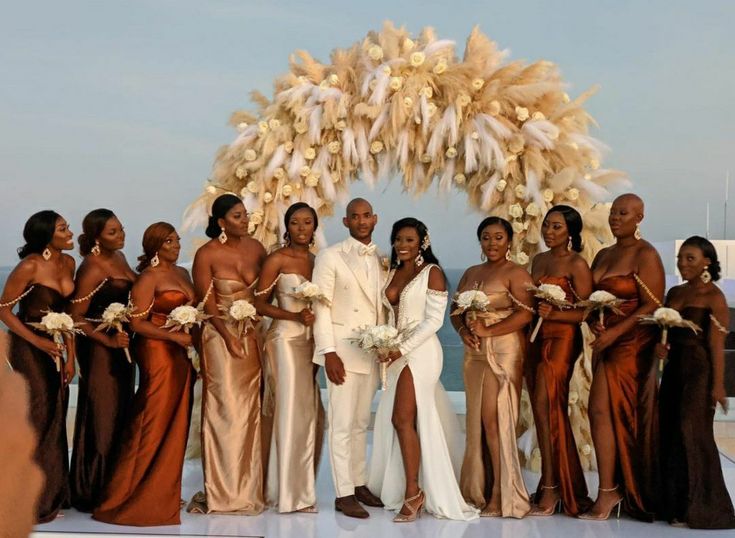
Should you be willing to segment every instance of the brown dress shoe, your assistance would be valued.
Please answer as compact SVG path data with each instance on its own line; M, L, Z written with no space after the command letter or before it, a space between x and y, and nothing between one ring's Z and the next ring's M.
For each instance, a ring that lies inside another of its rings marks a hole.
M384 507L384 505L379 498L372 493L365 485L355 487L355 496L358 501L363 504L372 507Z
M358 503L354 494L349 496L341 497L335 499L335 510L349 517L364 519L369 517L369 513Z

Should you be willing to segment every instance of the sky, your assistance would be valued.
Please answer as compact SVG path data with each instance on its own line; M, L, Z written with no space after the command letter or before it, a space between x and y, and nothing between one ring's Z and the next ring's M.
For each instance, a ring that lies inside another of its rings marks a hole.
M233 110L253 108L247 96L253 88L272 96L272 80L287 70L289 53L302 48L325 61L333 48L349 46L389 19L418 35L423 26L434 26L439 37L456 40L459 57L474 24L510 53L509 59L548 60L558 63L572 98L596 83L602 88L585 106L600 124L593 134L613 148L604 165L626 171L648 206L642 231L649 240L664 241L705 233L705 206L711 203L711 237L722 238L725 173L732 169L731 192L735 199L735 111L735 50L732 32L735 4L732 0L683 1L581 0L550 1L372 0L368 2L203 0L26 0L4 3L0 25L0 223L0 265L15 264L24 221L36 210L52 208L66 217L77 234L84 214L97 207L108 207L117 213L129 233L126 254L131 261L139 254L141 234L148 224L163 219L179 226L184 208L200 193L219 147L232 141L237 133L226 124ZM468 210L462 192L442 199L432 193L417 199L402 194L396 178L380 183L373 192L356 183L351 193L370 198L380 219L375 238L386 250L391 222L410 214L428 223L437 256L449 267L463 267L480 260L474 233L481 216ZM346 235L339 218L323 219L327 239L335 242ZM735 237L735 208L730 207L729 238ZM191 258L189 247L181 257Z

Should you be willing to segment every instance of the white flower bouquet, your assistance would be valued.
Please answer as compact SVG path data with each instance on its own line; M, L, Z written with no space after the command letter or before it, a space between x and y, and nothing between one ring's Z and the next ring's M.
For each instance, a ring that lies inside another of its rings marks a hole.
M549 284L543 283L537 287L535 286L531 286L527 289L534 293L535 298L548 303L560 309L572 308L573 304L566 300L566 292L559 286L555 284ZM534 342L544 319L540 316L533 331L530 338L530 342Z
M200 327L203 321L213 316L204 313L203 304L196 307L188 305L184 305L174 308L169 314L162 328L167 328L171 331L180 331L182 330L188 334L195 325ZM187 348L187 356L195 363L198 359L198 355L193 346Z
M306 302L310 310L312 308L313 302L318 301L330 307L330 301L324 294L318 285L308 280L306 280L292 289L291 296ZM311 339L311 328L307 327L306 335L307 339Z
M380 362L381 369L380 373L382 390L386 390L387 386L387 368L388 364L383 359L393 350L397 349L401 342L410 337L410 331L399 332L397 328L391 325L383 324L384 325L369 326L358 329L358 336L350 340L363 350L376 353Z
M590 313L597 311L599 314L599 321L601 325L604 325L604 313L606 309L610 309L613 313L621 315L623 314L619 307L624 301L618 298L614 295L604 290L599 290L592 293L587 300L580 301L574 306L585 308L584 314L586 318Z
M259 318L255 306L247 300L240 299L234 301L228 306L218 305L218 309L224 314L221 317L224 321L235 326L237 330L239 338L242 338L249 330L253 329L255 324ZM245 341L245 353L248 354L247 341Z
M661 345L667 345L668 330L672 327L676 327L689 328L695 333L701 332L701 328L696 324L688 320L683 319L680 313L673 308L661 307L656 309L652 315L648 316L640 316L639 321L642 324L657 324L661 329ZM663 370L663 359L659 364L659 370Z
M130 322L130 315L133 309L131 304L125 305L118 302L113 302L106 307L102 314L101 319L89 319L87 320L99 323L94 332L115 330L119 333L125 332L122 324ZM128 347L123 348L128 363L132 363L131 356Z
M482 291L478 289L472 289L460 293L456 293L453 299L456 308L451 312L451 316L463 314L468 311L473 320L476 316L476 312L486 312L490 310L489 304L490 302L489 297Z
M49 311L41 318L40 322L30 322L28 325L45 332L51 336L59 349L64 349L64 335L69 336L84 332L78 328L80 324L74 322L73 318L67 313ZM59 357L54 357L57 372L61 371L61 363Z

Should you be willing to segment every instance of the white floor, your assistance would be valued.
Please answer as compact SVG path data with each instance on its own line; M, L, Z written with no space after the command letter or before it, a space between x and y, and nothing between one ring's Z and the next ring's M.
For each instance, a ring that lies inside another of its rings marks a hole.
M674 528L662 522L647 524L624 517L603 522L587 522L561 515L545 518L528 517L522 520L486 518L468 523L436 519L425 513L420 520L412 524L396 524L391 521L393 514L382 509L369 508L371 516L367 521L349 518L335 512L333 507L334 493L327 458L323 458L317 482L320 510L319 514L291 514L279 515L271 510L257 517L218 515L191 515L182 511L182 526L143 528L113 526L94 521L87 515L71 510L65 511L64 517L48 524L38 526L33 536L40 538L67 537L71 534L91 538L97 536L108 538L133 534L141 536L189 536L293 538L386 538L392 536L431 538L510 538L571 536L578 537L598 537L615 536L657 538L706 536L714 538L720 536L735 536L735 531L697 531ZM183 497L187 499L201 489L202 479L199 460L186 461L184 472ZM735 464L723 456L722 461L724 474L731 496L735 495ZM525 477L529 489L533 489L539 476L528 472ZM588 481L594 493L596 486L596 477L590 474Z

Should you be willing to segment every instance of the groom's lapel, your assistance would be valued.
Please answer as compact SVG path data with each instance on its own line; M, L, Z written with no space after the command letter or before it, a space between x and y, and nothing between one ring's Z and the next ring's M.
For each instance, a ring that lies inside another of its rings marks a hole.
M377 297L371 295L369 288L366 287L367 281L367 275L362 264L360 257L355 250L345 243L340 253L343 260L352 273L356 281L367 298L375 305Z

